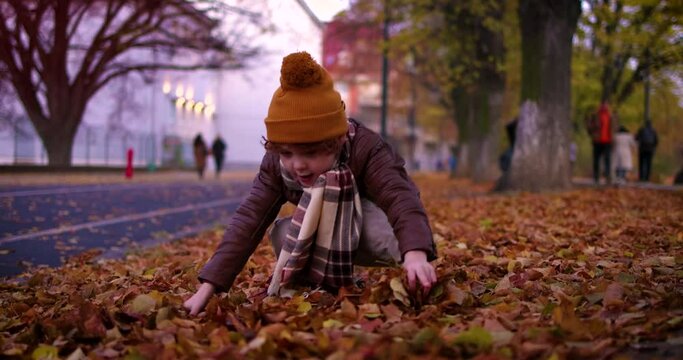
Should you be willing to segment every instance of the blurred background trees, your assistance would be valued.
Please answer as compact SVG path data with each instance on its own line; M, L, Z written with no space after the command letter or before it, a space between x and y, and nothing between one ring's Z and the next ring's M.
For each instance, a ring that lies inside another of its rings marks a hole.
M399 29L388 45L393 51L394 56L405 57L410 59L421 85L433 93L450 116L457 125L460 144L457 155L460 159L460 173L477 181L494 180L501 123L503 99L505 90L503 20L506 2L493 0L485 1L426 1L396 0L388 3L391 14L397 14L392 21L399 24Z
M420 168L415 149L428 138L431 148L439 150L447 144L458 164L457 174L479 181L499 180L498 185L512 189L566 188L571 176L590 175L591 148L583 120L607 100L623 126L634 132L646 118L652 120L661 137L655 157L655 180L666 180L681 166L678 154L683 146L683 71L683 4L679 1L620 0L460 0L351 0L350 7L325 26L324 53L342 54L335 61L321 60L348 94L347 109L363 108L361 122L385 118L377 129L388 129L388 140L398 145L412 171ZM270 30L268 16L225 5L224 1L107 0L87 2L67 0L0 1L0 122L0 126L13 126L12 107L2 103L8 92L15 93L42 140L52 166L69 166L71 157L71 145L88 101L107 83L133 72L147 74L162 69L189 70L203 68L239 69L259 54L243 25ZM570 174L568 149L572 141L578 145L578 162ZM442 169L448 161L440 151L432 151ZM517 129L515 147L504 129ZM369 100L348 88L362 88ZM380 102L386 92L387 102Z
M679 165L677 155L683 145L682 69L683 59L682 33L683 4L677 1L579 0L556 1L538 0L496 1L357 0L351 2L351 9L336 18L350 20L363 13L365 27L374 27L380 35L387 17L389 40L384 42L377 36L377 49L387 49L393 74L390 78L389 104L416 102L413 121L420 127L442 129L431 125L434 114L455 124L459 174L480 181L499 177L499 156L510 143L502 129L518 118L517 139L509 171L499 184L505 188L531 190L568 187L571 176L589 176L591 155L590 142L584 126L584 117L596 111L602 99L609 102L619 121L633 133L646 118L651 119L660 134L660 144L655 157L655 170L670 177ZM571 174L568 148L572 142L578 144L578 165ZM528 110L529 101L536 103L536 110ZM400 114L401 109L390 107L394 114ZM536 114L533 122L525 111Z
M648 117L652 121L660 136L660 141L655 158L655 177L670 176L680 164L679 154L683 145L683 112L681 98L683 91L683 30L681 20L683 16L683 3L676 1L634 1L613 0L609 1L583 1L584 13L580 20L574 44L573 69L572 77L574 137L579 145L579 171L588 172L591 145L583 127L585 117L595 110L599 101L606 100L618 115L619 121L633 134Z

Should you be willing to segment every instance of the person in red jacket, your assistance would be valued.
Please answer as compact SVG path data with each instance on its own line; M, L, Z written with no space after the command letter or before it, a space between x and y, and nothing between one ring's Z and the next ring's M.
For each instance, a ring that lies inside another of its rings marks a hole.
M606 101L603 101L596 114L593 114L588 120L587 128L592 137L593 151L593 177L596 184L599 184L600 174L600 163L602 159L604 166L603 172L608 184L611 183L611 154L613 141L614 131L616 125L616 119L612 114Z
M332 289L353 285L353 265L374 266L390 266L401 264L405 271L409 288L414 291L421 285L423 296L437 283L436 271L430 262L437 256L428 219L416 187L404 170L404 161L379 135L346 116L345 107L327 71L315 62L307 52L289 54L283 59L279 87L273 95L265 122L267 135L264 141L266 152L250 193L234 214L218 248L199 274L200 288L183 304L192 316L199 313L214 293L228 290L274 220L270 236L278 260L267 290L271 296L291 296L297 285L307 285ZM297 206L292 217L275 220L282 205L289 201Z

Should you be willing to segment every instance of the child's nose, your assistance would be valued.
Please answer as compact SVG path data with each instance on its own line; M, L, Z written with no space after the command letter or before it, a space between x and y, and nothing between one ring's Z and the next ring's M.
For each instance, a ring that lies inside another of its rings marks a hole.
M301 158L295 158L293 162L294 169L297 170L303 170L307 168L307 164L305 160Z

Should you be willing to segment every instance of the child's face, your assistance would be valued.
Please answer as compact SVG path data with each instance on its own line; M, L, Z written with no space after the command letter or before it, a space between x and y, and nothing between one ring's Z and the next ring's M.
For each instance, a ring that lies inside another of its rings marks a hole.
M337 154L313 150L304 150L292 145L283 145L279 152L281 160L287 171L294 177L297 182L303 186L312 186L317 178L322 174L331 169L335 162Z

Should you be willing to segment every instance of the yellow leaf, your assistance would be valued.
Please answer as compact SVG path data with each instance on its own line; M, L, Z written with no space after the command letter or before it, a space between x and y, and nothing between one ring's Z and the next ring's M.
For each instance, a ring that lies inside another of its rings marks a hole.
M521 267L521 264L515 260L511 260L508 262L507 269L508 273L513 273L516 268L517 267Z
M485 350L491 347L493 343L493 338L491 334L486 330L480 327L474 327L470 329L459 334L454 341L454 344L467 344L476 347L479 351Z
M400 278L395 277L390 280L390 286L393 291L394 297L406 306L410 306L410 300L409 295L404 286Z
M44 344L40 344L32 353L32 359L38 360L47 359L59 359L58 353L58 349L57 347Z
M676 265L675 257L671 256L660 256L659 259L662 265L670 267L675 267Z
M312 307L311 303L307 301L304 301L300 303L297 309L297 312L301 313L305 313L309 312L312 308Z
M152 297L148 295L144 294L140 294L135 298L131 304L131 308L130 309L134 312L138 314L146 314L150 312L155 308L156 304L156 300Z
M371 319L377 318L382 316L382 314L378 305L373 303L368 303L370 304L361 304L358 309L361 314L366 318Z
M329 329L330 328L339 328L345 325L341 322L337 320L333 319L328 319L323 322L323 328Z

